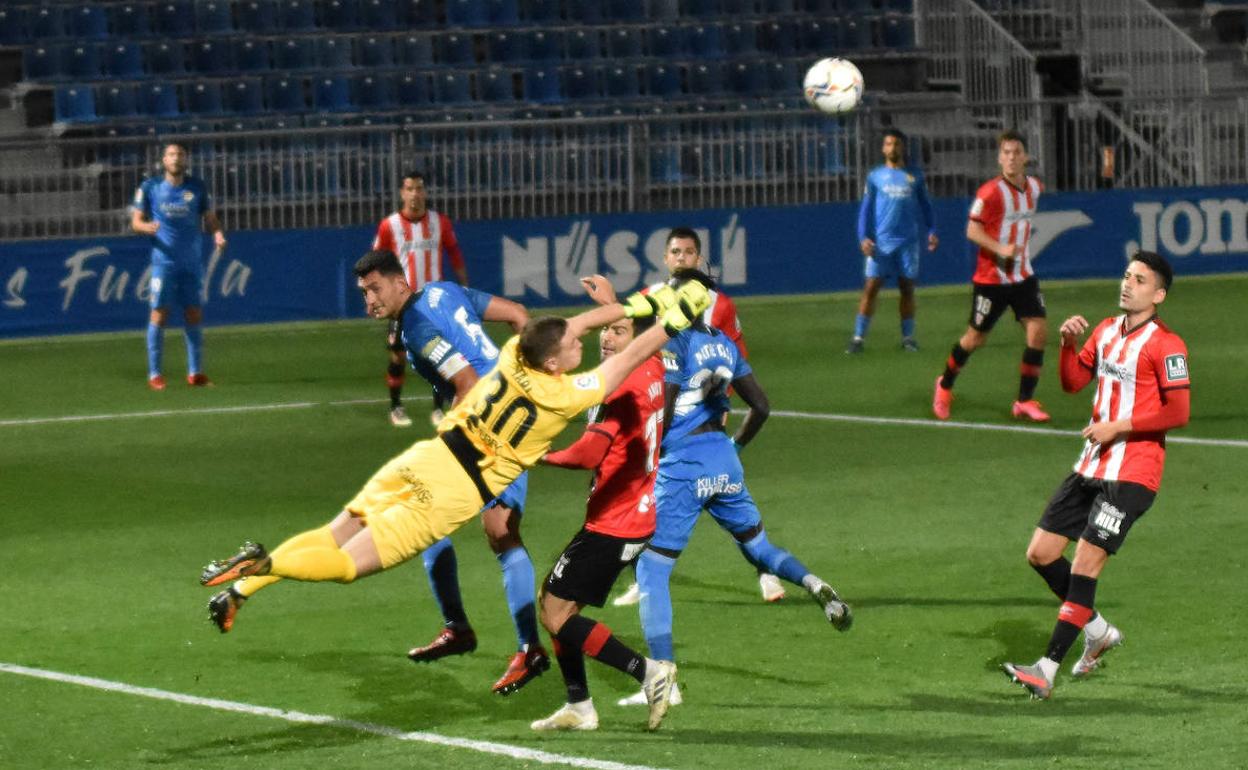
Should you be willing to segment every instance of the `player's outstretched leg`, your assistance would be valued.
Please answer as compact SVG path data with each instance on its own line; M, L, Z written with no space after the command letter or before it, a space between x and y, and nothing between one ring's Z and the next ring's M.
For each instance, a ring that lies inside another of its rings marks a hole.
M431 662L444 657L474 652L477 646L477 639L466 615L461 596L457 572L457 558L450 538L443 538L422 553L422 559L432 592L444 619L444 626L429 644L409 650L408 657L414 662Z
M210 562L202 571L200 581L203 586L214 586L252 575L267 574L271 565L271 560L264 546L248 541L240 549L238 553L227 559Z
M232 586L225 590L217 593L209 601L207 606L210 620L217 626L221 633L227 633L231 630L236 614L246 599Z
M828 621L839 631L846 631L852 626L852 611L831 586L814 574L791 553L770 543L764 530L760 526L755 534L747 541L738 541L739 546L751 561L765 566L774 574L797 585L804 587L822 608Z
M531 729L538 731L550 731L565 730L588 731L598 729L599 724L597 712L594 708L592 698L575 703L566 703L547 718L537 720L531 723Z
M639 583L635 581L628 586L627 590L612 601L612 605L617 607L628 606L633 606L639 604L641 600L641 595Z
M549 668L549 656L541 644L538 632L536 609L535 573L530 556L523 545L517 545L497 554L502 574L506 598L517 637L518 650L511 660L507 672L494 684L494 691L504 695L513 692Z
M1106 627L1104 633L1098 636L1093 635L1091 631L1092 623L1090 622L1084 627L1084 648L1081 658L1073 664L1071 672L1074 677L1081 678L1090 674L1101 665L1104 655L1114 648L1120 646L1123 642L1123 636L1120 629L1102 620Z
M1009 662L1002 664L1003 671L1012 681L1020 685L1031 694L1031 698L1040 700L1047 699L1051 696L1053 685L1052 676L1046 673L1045 669L1042 665L1046 659L1029 666Z
M676 561L673 557L658 553L648 548L638 558L636 569L640 592L640 616L651 660L671 662L674 658L672 602L670 592L670 577ZM644 687L641 691L618 701L619 705L646 705L650 703ZM682 699L678 688L674 686L668 696L668 705L679 705Z
M777 602L783 600L786 596L786 592L780 579L775 575L762 569L760 569L758 574L761 594L764 601L771 603Z

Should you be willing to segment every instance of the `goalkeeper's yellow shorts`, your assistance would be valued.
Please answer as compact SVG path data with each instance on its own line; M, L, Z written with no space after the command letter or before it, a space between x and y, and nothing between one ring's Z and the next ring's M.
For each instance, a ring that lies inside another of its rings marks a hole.
M360 491L345 507L348 512L362 518L369 529L379 552L383 568L390 568L411 558L471 520L483 507L482 493L442 439L436 438L417 443L389 461L373 475Z

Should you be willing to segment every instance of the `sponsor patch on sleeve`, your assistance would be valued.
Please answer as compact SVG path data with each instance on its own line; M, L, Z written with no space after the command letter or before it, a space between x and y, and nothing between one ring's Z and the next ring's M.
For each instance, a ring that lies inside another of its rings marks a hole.
M1173 354L1165 357L1164 362L1167 382L1171 382L1184 381L1189 379L1188 367L1186 361L1186 356L1183 354Z
M422 349L421 354L424 358L435 365L439 364L451 349L451 344L440 336L434 336L425 345Z
M581 390L592 391L601 389L599 375L595 372L580 375L572 379L572 383L574 387Z
M663 364L666 370L674 372L679 371L679 364L676 355L670 351L663 350L661 356Z
M984 200L981 198L976 198L972 204L970 211L970 216L973 217L979 216L982 214L984 206Z

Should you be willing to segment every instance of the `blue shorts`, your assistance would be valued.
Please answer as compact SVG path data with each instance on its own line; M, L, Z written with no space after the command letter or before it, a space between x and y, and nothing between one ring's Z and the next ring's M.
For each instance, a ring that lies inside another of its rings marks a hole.
M651 538L651 545L674 551L684 550L702 510L707 510L720 527L733 534L743 532L760 525L761 515L745 484L741 462L728 436L716 431L687 437L666 452L660 463L655 488L657 518L655 535Z
M174 299L182 308L201 306L204 279L202 267L190 267L173 264L157 264L152 267L150 290L150 308L155 309L166 309Z
M875 256L866 258L864 273L867 279L886 279L892 277L904 278L912 281L917 280L920 262L920 246L918 242L901 246L889 252L882 251L877 248Z
M518 477L496 498L482 508L485 510L497 505L502 505L511 509L518 515L522 515L527 495L528 476L527 471Z

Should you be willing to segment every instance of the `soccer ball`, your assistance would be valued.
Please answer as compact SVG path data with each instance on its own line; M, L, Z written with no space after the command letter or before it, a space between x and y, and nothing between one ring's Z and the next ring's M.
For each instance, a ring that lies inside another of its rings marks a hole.
M849 60L838 58L825 58L811 66L804 77L804 97L810 105L827 114L842 114L853 110L860 104L864 85L863 76L857 67Z

